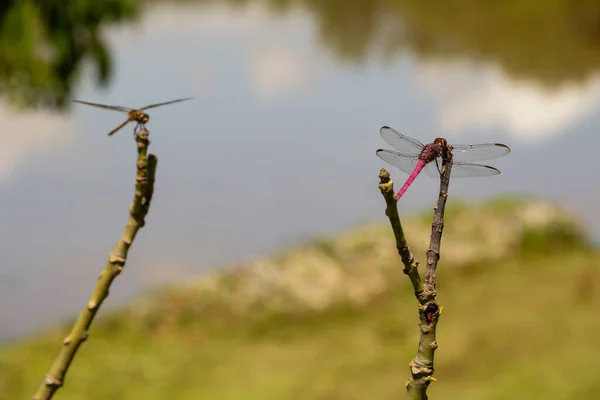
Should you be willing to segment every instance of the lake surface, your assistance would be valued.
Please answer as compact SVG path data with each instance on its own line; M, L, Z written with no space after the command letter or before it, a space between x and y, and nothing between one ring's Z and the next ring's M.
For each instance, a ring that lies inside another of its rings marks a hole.
M499 177L452 180L449 199L479 200L501 194L530 195L556 201L581 216L596 241L600 240L600 190L597 183L600 116L600 74L589 73L583 79L550 87L533 79L514 78L500 63L475 57L423 56L407 50L382 54L357 39L358 50L351 47L335 50L336 38L310 10L298 9L282 14L252 3L245 7L197 4L173 5L167 3L148 7L140 23L114 26L105 31L114 57L114 76L108 89L95 87L92 68L83 74L74 97L88 101L134 107L193 95L195 100L153 110L148 127L159 162L155 194L145 228L140 231L131 251L125 271L116 281L103 311L122 303L150 285L179 281L213 268L229 266L315 236L329 235L365 221L384 220L384 203L377 188L379 168L386 167L399 186L406 176L375 157L375 149L388 147L378 134L381 125L389 125L426 143L441 135L454 143L501 142L512 147L511 155L490 163L503 171ZM84 305L111 250L122 233L133 192L135 149L131 125L109 139L105 134L125 119L118 113L76 104L68 114L35 113L17 114L1 109L4 133L0 140L0 219L0 339L32 331L62 318L75 317ZM424 174L415 181L399 205L403 216L434 206L439 184Z

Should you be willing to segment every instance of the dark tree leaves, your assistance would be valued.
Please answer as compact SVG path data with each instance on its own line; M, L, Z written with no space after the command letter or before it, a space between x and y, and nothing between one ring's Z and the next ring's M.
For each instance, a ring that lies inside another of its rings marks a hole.
M29 107L64 108L68 101L73 84L84 61L90 60L96 67L99 84L107 84L111 71L110 53L102 37L101 26L106 23L137 17L137 2L133 0L105 0L99 1L77 0L13 0L0 3L0 92L6 102L18 107Z

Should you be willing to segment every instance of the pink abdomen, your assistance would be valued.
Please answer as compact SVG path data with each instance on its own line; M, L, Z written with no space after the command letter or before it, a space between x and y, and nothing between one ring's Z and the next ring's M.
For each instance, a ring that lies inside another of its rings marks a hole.
M422 170L426 164L424 160L419 160L416 165L413 171L397 194L395 199L399 200L403 195Z

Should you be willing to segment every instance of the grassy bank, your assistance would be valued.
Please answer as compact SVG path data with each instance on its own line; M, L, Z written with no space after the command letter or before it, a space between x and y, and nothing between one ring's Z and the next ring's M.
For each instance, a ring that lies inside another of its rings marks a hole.
M158 290L109 315L100 318L76 358L57 399L116 399L323 400L402 399L410 361L415 353L418 339L416 303L395 250L390 229L386 224L361 227L337 237L318 240L220 273L204 277L186 286ZM438 276L438 299L444 308L438 328L439 349L436 354L436 379L429 392L432 399L595 399L600 389L600 345L597 340L600 322L596 315L600 305L600 254L589 246L581 226L553 206L538 202L499 200L481 205L458 205L448 209ZM59 349L69 324L5 346L0 352L0 399L30 398ZM412 251L422 261L430 227L430 212L404 221Z

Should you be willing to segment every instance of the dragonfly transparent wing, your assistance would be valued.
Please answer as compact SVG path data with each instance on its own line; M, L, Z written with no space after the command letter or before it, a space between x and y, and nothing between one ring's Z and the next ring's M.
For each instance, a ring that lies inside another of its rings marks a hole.
M443 158L439 157L438 158L426 164L423 170L426 174L430 176L435 178L439 178L440 176L442 163L442 159Z
M175 103L185 101L193 99L191 98L193 97L189 97L187 98L183 98L165 102L148 105L144 107L143 107L139 110L145 110L161 106Z
M500 170L488 165L467 163L453 163L451 173L451 178L480 177L491 176L500 174Z
M413 171L419 159L417 155L405 154L385 149L379 149L376 153L379 158L388 163L396 167L407 174L411 174Z
M416 155L420 154L421 151L424 146L422 143L417 140L404 135L390 127L385 126L380 129L380 133L384 140L393 147L400 152L408 155L412 154Z
M118 111L127 112L132 111L132 109L130 108L119 106L107 105L89 102L77 100L73 100L73 102L87 105L100 108Z
M466 163L454 162L452 166L451 175L451 179L471 177L478 177L491 176L500 174L499 170L493 167L487 165L479 164ZM424 172L428 175L438 179L441 173L442 163L441 157L438 157L437 159L427 164L424 168Z
M452 152L453 158L456 162L467 162L487 160L495 159L506 155L510 153L510 148L504 144L494 143L487 143L483 144L478 144L468 145L460 144L456 145L452 144L453 148Z

